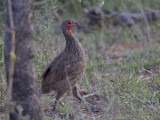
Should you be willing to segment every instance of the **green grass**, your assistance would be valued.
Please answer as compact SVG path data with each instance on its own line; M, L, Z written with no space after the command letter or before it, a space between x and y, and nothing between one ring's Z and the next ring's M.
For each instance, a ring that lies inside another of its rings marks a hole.
M116 30L113 33L112 28L105 31L100 31L94 34L92 33L86 34L82 32L76 32L77 36L81 41L87 53L88 62L86 70L85 75L79 84L80 89L82 89L90 93L96 93L101 95L105 97L105 100L97 101L97 105L100 101L105 106L104 109L108 110L107 113L101 114L104 119L108 118L116 120L123 119L145 119L152 120L159 119L158 115L157 115L144 104L145 103L150 106L153 106L156 110L158 107L160 96L159 91L158 93L160 82L159 83L160 49L159 44L153 36L152 42L136 40L135 38L128 36L134 36L131 34L136 34L132 29L120 28L117 29L117 34L115 35ZM54 38L55 37L47 37L52 34L48 32L48 36L46 33L47 42L45 39L46 47L43 46L43 50L48 49L49 54L48 61L50 61L62 50L64 46L64 39L62 34L60 34ZM64 96L63 100L66 108L59 108L59 113L73 113L77 105L68 103L69 100L71 100L70 97ZM40 68L39 71L42 71L44 66L47 65L47 60L41 58L41 57L45 58L46 56L41 50L39 56L42 56L36 60L40 62L36 66ZM74 114L74 117L80 119L84 115L89 115L89 113L84 113L83 111L79 111L79 114ZM122 56L126 56L119 60L119 57L115 59L108 58L110 54L114 54ZM60 50L55 52L50 49L57 49L58 45ZM120 39L114 39L107 36L113 36ZM118 30L121 29L125 35L121 35L122 33ZM59 41L55 40L59 37ZM82 103L79 107L83 107ZM93 118L97 116L93 114ZM43 67L41 63L45 64ZM89 119L88 116L84 118ZM137 100L138 97L141 101ZM108 44L107 41L111 41ZM41 44L37 45L41 47ZM54 99L48 99L51 101ZM111 103L111 107L107 107L110 105ZM47 100L46 104L49 102ZM122 39L125 38L126 40ZM106 30L106 28L103 29ZM52 44L52 46L49 45Z
M159 22L152 24L149 28L149 33L146 25L142 24L137 24L138 32L135 27L127 28L119 26L115 27L111 25L108 25L101 28L86 25L87 29L93 28L97 31L86 33L81 30L73 29L73 32L81 42L86 52L88 61L85 74L78 85L80 89L86 91L91 94L95 93L101 96L99 100L96 96L87 98L87 101L93 101L95 106L105 109L105 113L92 113L89 111L84 111L85 107L84 103L80 103L71 97L70 93L63 97L64 108L59 105L58 104L56 113L49 116L48 114L55 99L55 94L41 95L41 108L45 115L45 120L58 119L88 119L86 120L95 119L99 119L104 120L108 119L115 120L123 120L127 119L136 120L156 120L160 119L159 115L153 110L148 107L150 106L159 111L160 94L159 90L160 86L160 37L158 24ZM55 23L60 24L62 20L71 17L83 22L85 19L82 14L82 11L78 11L80 6L76 7L77 2L74 3L75 12L71 13L67 11L71 11L70 5L66 6L62 11L67 13L57 16L51 14L49 18L45 20L46 24L44 28L39 30L37 33L34 33L35 56L35 63L37 76L40 77L42 72L50 61L62 51L65 45L65 40L60 28L54 26ZM139 11L136 5L141 4L143 8L150 7L154 9L158 9L159 0L149 1L139 0L128 2L130 1L117 1L107 0L103 7L110 10L117 9L124 12L124 8L123 4L130 8L129 11ZM0 92L4 94L0 98L0 107L4 105L6 98L6 94L5 90L6 86L5 80L4 59L1 59L0 80ZM2 42L3 36L0 36L0 49L4 48ZM150 34L151 38L148 41L147 35ZM40 84L41 80L37 79L38 83ZM40 20L34 19L35 23ZM0 56L4 54L0 51Z

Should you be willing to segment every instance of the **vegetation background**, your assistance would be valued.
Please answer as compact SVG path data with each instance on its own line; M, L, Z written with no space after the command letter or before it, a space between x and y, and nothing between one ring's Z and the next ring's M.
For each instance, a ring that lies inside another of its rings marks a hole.
M129 28L124 26L114 26L111 24L105 24L101 27L97 26L96 24L92 26L88 25L88 21L83 12L83 7L96 9L100 7L112 11L118 11L119 13L126 12L137 12L141 13L142 11L159 10L160 8L160 0L104 0L100 1L96 0L48 0L42 4L42 2L37 0L34 10L33 29L34 36L35 54L36 52L35 61L36 65L37 81L41 84L40 76L47 64L57 55L62 51L65 45L65 40L60 27L63 20L68 19L73 19L80 22L85 29L73 29L73 32L82 44L87 54L88 63L87 64L87 68L82 80L79 83L79 89L90 93L87 98L88 101L96 106L104 109L104 112L93 113L87 110L83 104L79 104L75 99L68 95L64 96L63 100L65 108L63 108L59 105L55 114L49 113L51 105L55 98L54 93L41 96L41 106L42 110L45 114L45 120L56 119L101 119L122 120L126 119L135 120L160 120L160 33L160 20L149 24L144 23L138 23ZM5 1L1 0L0 3L0 119L3 118L4 108L6 100L6 84L3 49L4 29L5 24L4 19L6 10L5 5ZM89 96L91 94L94 96Z

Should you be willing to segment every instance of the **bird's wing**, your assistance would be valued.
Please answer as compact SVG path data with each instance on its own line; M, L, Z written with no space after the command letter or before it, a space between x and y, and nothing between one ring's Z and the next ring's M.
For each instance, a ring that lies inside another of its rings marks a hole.
M62 58L61 55L58 56L48 65L44 71L41 76L42 82L41 84L42 88L42 93L47 93L51 90L53 89L51 88L55 82L59 80L61 75L59 77L58 75L60 70L59 66L60 67L59 65L60 63L63 64L62 59L63 61L63 56Z
M41 79L42 77L42 88L46 86L48 86L57 82L58 81L68 79L66 78L70 79L72 78L81 71L78 67L81 67L81 63L80 60L76 59L75 58L75 57L71 55L66 55L68 56L59 57L55 58L54 61L51 62L47 67L43 73ZM78 64L75 64L76 63Z
M43 72L41 76L42 82L46 80L45 79L49 76L50 76L51 72L52 74L53 79L56 74L57 73L53 73L56 72L56 69L58 69L58 65L59 65L63 58L63 57L60 56L60 55L58 56L49 64L48 64L46 68ZM53 71L54 71L55 72L53 72Z
M63 58L64 54L63 52L56 57L54 59L51 63L49 63L43 72L40 78L41 79L43 80L46 79L46 78L51 72L52 71L56 69L58 64L61 64L63 61L64 56Z

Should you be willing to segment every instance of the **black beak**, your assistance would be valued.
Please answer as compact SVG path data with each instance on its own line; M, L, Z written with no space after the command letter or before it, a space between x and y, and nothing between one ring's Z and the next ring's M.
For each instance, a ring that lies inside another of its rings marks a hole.
M83 27L79 24L81 23L76 22L74 23L79 27Z

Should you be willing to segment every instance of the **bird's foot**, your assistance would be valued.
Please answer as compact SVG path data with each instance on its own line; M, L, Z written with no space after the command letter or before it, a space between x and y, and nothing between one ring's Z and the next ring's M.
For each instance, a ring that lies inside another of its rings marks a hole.
M92 112L103 112L105 111L101 108L95 107L91 104L87 102L86 105L87 109L91 111Z
M54 112L56 108L55 105L52 105L52 110L50 111Z
M103 112L105 111L101 108L96 107L92 106L91 105L90 110L93 112Z
M78 93L82 96L86 96L84 95L90 94L86 91L81 91Z
M59 103L63 108L64 106L64 104L63 103L59 101Z
M54 112L56 108L57 103L53 105L52 106L52 112ZM59 101L58 104L62 106L63 107L64 107L63 103Z

